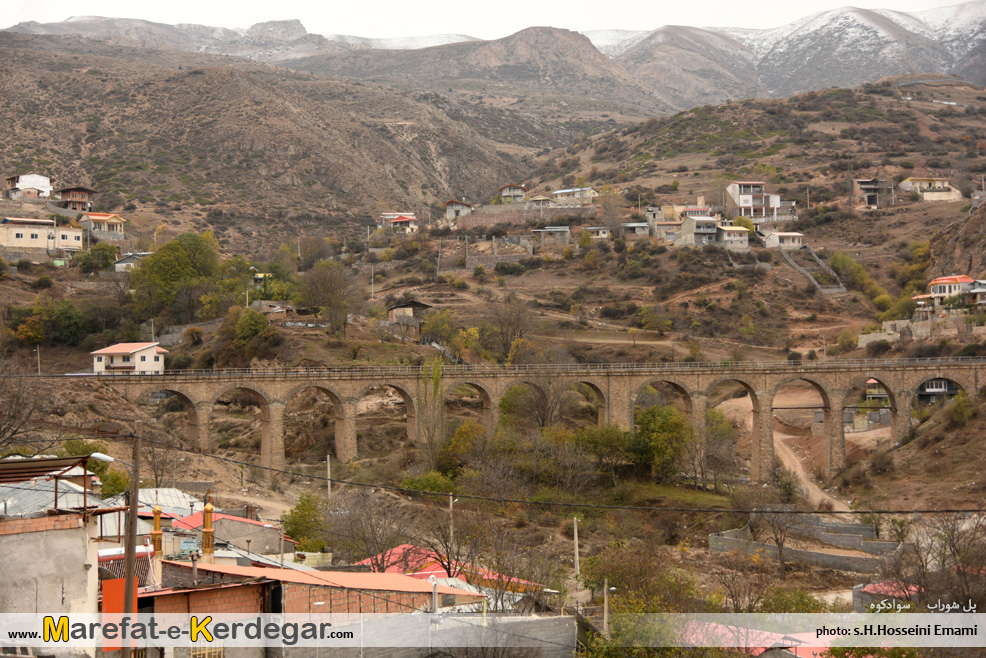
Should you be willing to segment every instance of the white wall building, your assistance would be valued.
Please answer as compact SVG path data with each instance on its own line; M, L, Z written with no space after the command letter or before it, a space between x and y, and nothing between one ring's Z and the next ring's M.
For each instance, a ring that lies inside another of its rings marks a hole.
M0 222L0 246L12 249L32 249L78 251L83 249L83 231L69 226L57 226L54 220L4 217Z
M143 343L121 343L92 352L93 360L93 370L95 374L162 374L164 370L164 355L168 352L156 342L145 342Z

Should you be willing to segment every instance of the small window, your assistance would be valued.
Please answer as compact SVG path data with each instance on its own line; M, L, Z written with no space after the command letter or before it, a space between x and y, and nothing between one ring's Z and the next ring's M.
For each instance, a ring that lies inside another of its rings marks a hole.
M129 363L131 359L131 357L129 356L124 356L123 355L122 360L125 363Z
M141 362L146 362L146 355L142 355L140 358Z
M101 356L97 356L97 362L102 363L103 361L103 357Z
M18 239L23 239L23 233L15 233L15 238Z
M77 235L74 237L75 241L81 241L81 236L79 235Z
M66 234L62 234L61 239L64 240L68 240L68 236Z
M31 234L31 239L38 239L39 235L40 234L34 233Z
M160 356L156 355L154 358L155 363L160 361Z

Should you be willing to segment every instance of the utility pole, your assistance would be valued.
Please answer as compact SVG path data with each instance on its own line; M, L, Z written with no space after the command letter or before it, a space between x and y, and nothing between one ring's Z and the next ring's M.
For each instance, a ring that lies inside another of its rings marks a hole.
M40 344L41 343L37 344L35 350L37 354L37 372L40 377L41 373L41 369L40 348Z
M284 566L284 534L283 521L280 530L279 544L280 560L280 567L283 568Z
M327 473L327 501L331 500L332 487L331 472L331 460L328 454L326 459Z
M133 615L135 611L135 598L136 580L135 567L137 523L139 488L139 481L140 437L135 431L132 437L132 464L130 494L127 532L125 546L124 583L124 596L123 615ZM122 658L130 658L131 654L130 642L122 643Z
M454 544L454 528L453 499L451 491L448 495L449 503L449 517L450 539L450 549Z
M579 551L578 528L578 518L573 516L574 547L576 584L578 588L578 580L580 577L580 558Z

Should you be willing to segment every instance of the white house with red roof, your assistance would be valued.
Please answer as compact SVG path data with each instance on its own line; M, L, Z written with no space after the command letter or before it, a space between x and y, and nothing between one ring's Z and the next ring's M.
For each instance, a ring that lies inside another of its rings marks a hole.
M142 342L140 343L122 343L114 345L92 352L93 360L93 370L95 374L162 374L164 370L164 355L169 351L159 346L158 342Z
M80 222L84 229L91 231L95 236L101 239L116 240L120 240L125 239L124 224L128 221L117 213L106 213L88 212L82 218Z
M949 275L947 276L939 277L931 281L928 286L929 294L936 307L942 305L947 298L959 295L964 295L972 289L976 281L970 277L965 275Z
M377 230L391 228L396 232L402 234L409 234L418 232L420 223L413 212L404 212L396 213L389 212L382 213L376 223Z

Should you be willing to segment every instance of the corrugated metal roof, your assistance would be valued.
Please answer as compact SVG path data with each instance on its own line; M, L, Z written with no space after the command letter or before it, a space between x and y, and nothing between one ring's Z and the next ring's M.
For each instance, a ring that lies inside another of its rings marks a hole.
M22 482L36 478L52 475L59 475L75 467L83 465L87 462L88 456L30 458L16 455L0 461L0 483L13 483Z
M198 512L204 508L204 503L200 500L191 496L176 488L140 488L138 496L138 501L140 506L139 513L143 514L152 512L155 505L159 505L164 515L176 516L180 518L188 516L190 512ZM110 504L123 505L126 498L124 493L107 499L106 503Z
M212 572L254 579L259 578L302 584L360 590L431 593L432 589L431 583L399 574L381 573L338 572L321 571L305 572L288 569L261 567L248 567L225 565L210 565L199 562L198 567L199 571ZM482 596L465 590L439 585L438 593L469 597ZM165 560L165 563L191 568L190 564Z
M123 343L117 344L91 352L92 355L131 354L140 350L159 345L155 342L138 342L136 343Z

